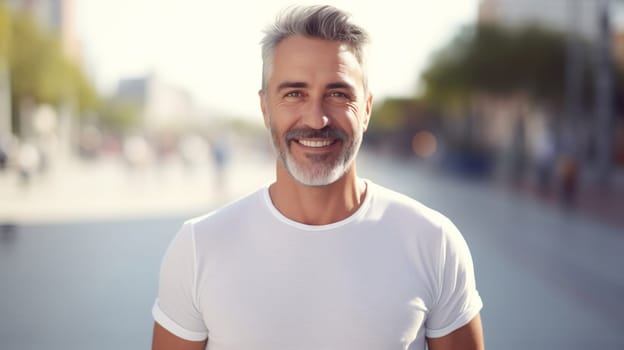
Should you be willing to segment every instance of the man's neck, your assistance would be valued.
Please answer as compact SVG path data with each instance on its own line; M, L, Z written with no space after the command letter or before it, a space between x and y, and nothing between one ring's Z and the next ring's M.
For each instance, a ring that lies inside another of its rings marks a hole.
M323 186L305 186L290 176L278 161L276 174L277 180L269 188L270 197L276 208L284 215L290 219L307 225L324 225L340 221L350 216L361 206L366 194L366 182L356 177L355 164L338 180L331 184Z

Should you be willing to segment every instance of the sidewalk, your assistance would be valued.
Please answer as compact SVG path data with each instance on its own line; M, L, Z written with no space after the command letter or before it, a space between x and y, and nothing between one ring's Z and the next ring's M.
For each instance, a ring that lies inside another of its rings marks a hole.
M554 207L559 207L565 210L587 216L614 225L624 228L624 181L622 174L615 174L613 184L608 188L602 188L588 181L580 185L574 198L570 203L565 203L555 189L551 189L548 193L541 193L536 187L530 184L518 185L511 185L510 190L519 195L526 196L536 201L545 203Z
M120 159L111 158L87 162L71 158L52 164L47 173L37 177L27 186L21 185L17 174L13 171L0 172L0 224L41 223L151 217L181 214L186 215L202 213L256 189L274 178L274 160L272 154L263 154L253 150L236 149L225 170L223 183L218 183L216 171L209 162L193 167L187 167L180 161L171 161L140 170L127 168ZM624 228L624 190L619 182L612 190L606 191L586 185L580 189L575 204L566 210ZM530 185L513 186L499 183L494 187L554 207L563 206L553 190L545 196ZM362 153L360 164L364 170L376 168L378 163L374 154Z
M187 215L203 213L225 202L241 196L269 181L273 175L273 163L264 160L260 154L244 154L244 161L239 151L224 170L223 183L219 183L215 169L209 162L191 167L186 166L180 161L171 161L141 169L128 169L121 159L112 158L86 162L75 159L68 159L52 165L47 173L36 177L27 185L21 184L15 171L0 173L0 224L46 223L129 218L155 217L179 214Z

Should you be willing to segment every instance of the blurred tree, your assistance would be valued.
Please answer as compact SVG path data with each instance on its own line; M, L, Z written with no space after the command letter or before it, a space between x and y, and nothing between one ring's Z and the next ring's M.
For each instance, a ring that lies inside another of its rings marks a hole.
M8 58L10 48L11 30L11 17L8 8L0 0L0 62Z
M489 25L481 25L465 29L448 45L433 56L432 62L422 75L422 81L424 89L424 98L430 103L450 109L466 109L470 99L475 93L480 92L502 96L518 93L526 94L537 101L559 104L564 93L565 41L565 34L538 27L526 27L518 29L510 29Z
M438 129L437 118L433 118L431 113L421 99L414 97L403 98L399 97L392 97L384 100L374 108L367 134L366 145L392 152L395 155L412 155L412 138L415 133L419 131L426 130L433 131Z
M104 128L117 133L122 133L130 129L138 124L140 111L140 106L135 103L118 99L109 99L102 102L100 108L98 109L99 121Z
M30 100L36 103L46 103L57 106L66 103L72 103L81 112L97 108L99 104L97 93L92 85L85 76L79 65L69 60L64 53L58 37L54 34L41 30L32 16L27 13L10 13L4 6L0 5L0 35L3 39L0 43L0 56L5 58L8 63L10 76L11 94L15 127L19 129L19 121L16 110L22 101Z
M421 76L424 101L452 118L443 118L447 125L454 124L459 132L451 141L457 142L456 149L462 150L476 147L516 154L518 159L528 158L529 142L536 142L524 130L529 119L542 118L542 129L554 128L558 143L573 134L572 143L578 143L581 138L573 135L588 135L596 116L589 111L597 96L595 82L596 43L586 42L577 37L567 37L564 33L536 26L514 28L489 25L479 25L465 28L447 45L432 56L432 61ZM570 117L565 108L566 90L569 96L571 82L577 91L572 100L579 105L579 124L571 128L563 128ZM566 70L569 66L568 40L574 40L576 46L579 81L566 81ZM615 73L615 94L613 103L624 100L624 86L622 66ZM506 120L498 128L488 127L502 114ZM517 174L523 169L513 169ZM491 140L486 144L482 144L485 139Z
M82 112L101 108L102 104L99 96L92 83L88 80L83 71L77 64L71 64L69 67L70 75L73 82L75 96L78 110Z
M3 1L0 1L0 159L1 158L2 149L1 151L3 141L10 138L12 125L10 97L9 59L8 59L10 47L11 31L11 18L7 7L5 6Z
M376 106L373 111L373 116L371 119L369 127L373 130L378 131L382 131L395 130L403 127L407 124L415 122L418 119L422 119L423 113L423 106L422 102L415 98L386 98L381 104Z
M472 68L465 67L468 59L468 51L474 36L473 29L467 28L459 33L445 48L434 54L432 62L423 72L421 76L421 80L424 87L423 99L428 103L438 107L444 106L448 109L463 109L473 88L470 76Z
M26 14L15 14L12 26L12 46L10 52L10 61L12 80L12 94L14 102L18 102L23 98L33 98L38 102L57 103L60 98L67 94L66 90L67 82L67 74L63 74L65 67L61 58L60 48L51 36L40 31L32 17Z

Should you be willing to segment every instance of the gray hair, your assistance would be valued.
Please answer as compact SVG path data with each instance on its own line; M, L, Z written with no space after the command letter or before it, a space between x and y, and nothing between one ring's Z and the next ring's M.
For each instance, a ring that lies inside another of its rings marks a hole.
M275 23L264 31L265 35L261 42L262 50L262 90L266 89L273 63L273 55L275 48L281 41L290 36L299 35L306 37L341 42L347 44L354 54L358 62L363 67L363 84L366 92L368 88L365 64L365 48L369 41L369 35L363 28L351 22L349 14L329 5L316 5L305 7L291 7L280 14L276 19Z

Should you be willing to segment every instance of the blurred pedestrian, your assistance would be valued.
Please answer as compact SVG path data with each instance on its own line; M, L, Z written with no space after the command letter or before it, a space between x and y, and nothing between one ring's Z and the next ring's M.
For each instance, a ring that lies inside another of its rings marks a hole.
M189 134L183 136L180 142L179 149L180 154L182 158L183 162L187 168L191 170L195 168L200 165L204 164L207 160L208 156L208 151L209 145L203 137L195 134Z
M131 136L124 141L123 148L123 154L127 165L134 170L144 170L153 162L153 152L150 145L143 137L137 136Z
M19 176L20 182L23 186L28 186L32 179L32 177L36 175L41 166L41 162L42 160L40 151L32 144L27 142L23 142L19 147L17 157L17 168Z
M4 171L7 168L8 164L8 153L6 150L0 139L0 172Z
M262 42L264 69L260 105L277 154L275 182L235 202L204 216L187 221L169 247L162 264L158 297L152 311L155 319L153 349L360 349L426 349L484 349L479 312L483 305L476 288L470 252L458 229L444 216L412 199L356 176L355 158L368 125L373 99L368 89L364 50L369 36L343 12L330 6L292 7L268 29Z
M557 164L557 168L559 183L559 198L564 208L571 209L575 207L578 187L578 165L576 160L574 157L564 154L559 157Z
M215 184L218 188L223 189L226 185L226 181L225 172L227 163L229 159L229 150L228 146L226 142L223 138L217 138L212 144L211 150L212 152L212 156L215 172Z
M548 195L550 191L553 169L556 159L556 147L553 133L548 129L541 132L533 143L533 156L535 164L537 183L537 188L540 195Z

